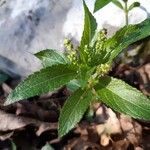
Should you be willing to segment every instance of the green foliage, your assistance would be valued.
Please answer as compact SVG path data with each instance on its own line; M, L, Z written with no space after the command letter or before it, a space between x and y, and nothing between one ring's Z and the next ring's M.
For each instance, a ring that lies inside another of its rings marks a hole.
M67 88L72 92L76 91L77 89L81 87L81 85L79 81L80 80L73 79L75 80L71 80L67 85Z
M150 27L149 29L150 23L150 19L146 19L146 20L139 24L135 25L130 25L126 26L121 29L111 38L107 41L107 49L110 49L111 53L110 61L111 60L113 60L122 50L126 48L131 44L144 38L150 35Z
M122 4L117 0L112 0L113 4L114 4L119 8L123 10L124 10L124 8Z
M94 12L95 12L102 8L111 2L113 1L111 0L96 0L95 3Z
M127 24L128 26L128 19L129 21L128 16L129 12L133 9L137 7L140 7L140 3L138 2L133 2L129 7L128 4L128 0L123 0L121 1L125 4L123 6L122 3L118 0L97 0L95 1L94 12L95 12L99 10L111 2L119 8L124 11L125 15L126 26Z
M52 148L52 146L48 144L44 145L46 146L43 146L41 150L54 150L54 148Z
M97 0L95 1L94 12L95 12L101 9L111 2L117 6L119 8L125 11L125 8L119 0ZM140 3L138 2L133 2L128 8L128 12L132 10L133 8L141 6L140 5ZM123 0L124 4L125 3L129 2L127 0Z
M81 59L85 64L86 62L85 58L86 60L85 56L86 58L86 54L87 55L85 51L84 51L85 49L92 40L93 36L94 38L95 32L95 31L97 27L96 19L94 18L86 5L84 1L83 0L84 12L85 12L84 15L85 13L84 20L84 29L80 44L79 49L81 57Z
M135 118L150 120L150 100L139 91L122 81L121 80L106 76L100 79L98 85L96 85L96 90L99 96L99 99L112 108L117 111L130 115Z
M121 9L123 10L124 8L122 4L117 0L97 0L95 1L94 12L95 12L101 9L111 2Z
M72 91L71 96L67 100L61 111L59 119L59 128L58 133L60 137L61 137L68 133L80 120L91 103L97 100L102 102L106 104L110 107L119 112L121 112L131 116L132 117L146 120L150 120L150 100L140 92L137 89L133 88L122 81L111 77L107 76L109 71L111 68L112 62L122 50L131 44L150 35L150 18L137 25L126 26L118 31L111 39L107 39L105 29L98 32L96 30L97 25L96 21L83 1L85 15L84 22L84 28L83 35L80 42L79 47L75 47L70 40L65 40L65 44L66 50L65 54L58 53L57 51L51 50L47 50L37 53L36 55L42 62L44 69L31 75L21 83L16 88L7 98L6 104L10 104L20 100L44 93L46 92L55 90L63 85L67 85Z
M139 2L135 2L133 3L129 6L128 11L131 11L132 9L140 6L140 3Z
M52 91L64 85L76 77L76 70L71 67L67 65L56 65L49 67L42 69L42 70L31 75L21 83L18 86L8 97L6 103L6 104L10 104L19 100L28 98L33 96L42 94L47 92Z
M12 150L17 150L17 148L14 142L12 140L11 142L11 146Z
M92 93L90 89L86 90L87 89L83 90L80 87L74 94L70 96L68 100L66 102L61 112L61 114L59 120L59 127L58 134L61 136L65 135L71 129L78 123L84 114L91 102L93 97Z
M39 52L34 55L42 61L42 65L45 67L46 67L59 64L67 64L68 62L67 57L66 59L65 55L62 54L55 50L50 49L44 50Z

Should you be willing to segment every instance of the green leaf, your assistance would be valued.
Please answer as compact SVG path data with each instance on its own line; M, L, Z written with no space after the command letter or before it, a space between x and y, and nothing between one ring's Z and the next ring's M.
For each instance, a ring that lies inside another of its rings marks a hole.
M93 73L95 69L95 67L94 67L91 69L82 67L82 69L81 67L78 71L78 75L77 78L79 82L81 87L84 88L87 84L87 82Z
M112 0L113 5L114 4L121 9L124 10L124 9L121 3L117 0Z
M99 83L96 87L96 90L99 96L100 100L106 104L110 107L119 112L132 116L133 118L137 118L146 120L150 120L150 99L149 99L145 96L138 90L125 83L124 81L110 77L104 77L100 79Z
M68 133L71 129L75 127L76 124L80 121L91 102L93 97L92 96L91 90L83 90L80 88L71 96L69 98L66 102L61 111L59 121L59 128L58 133L60 137L61 137Z
M98 66L98 65L107 63L109 61L110 53L111 52L103 51L99 54L97 54L95 55L94 51L92 56L91 54L91 61L89 65L93 67L94 66Z
M52 91L64 85L76 77L76 70L67 65L60 65L62 64L54 66L53 66L43 69L42 70L31 75L17 86L15 90L14 89L10 95L9 95L7 99L6 104L10 104L18 101L22 99L25 99L33 96L42 94L47 92Z
M116 33L112 38L108 39L107 44L107 48L111 53L110 61L112 61L122 50L126 48L131 44L133 44L133 43L142 39L145 38L150 35L150 18L148 19L147 19L141 23L136 25L129 25L122 28L118 31Z
M75 80L71 80L67 85L67 88L72 92L73 92L80 88L81 86L79 80L73 79Z
M59 64L67 64L68 62L68 61L64 54L61 53L55 50L50 49L44 50L39 52L34 55L41 60L44 67L46 67Z
M95 71L95 67L92 67L92 69L81 67L83 68L81 68L78 70L78 74L76 78L78 78L71 81L67 84L67 86L69 89L70 90L73 92L80 88L81 86L82 89L86 87L88 81L91 77L94 71Z
M54 150L51 145L47 144L44 146L43 146L41 150Z
M16 144L12 141L11 142L11 146L12 150L17 150Z
M94 48L95 45L98 37L99 35L99 30L96 30L94 35L90 43L90 47L93 48Z
M94 37L96 29L97 29L97 25L96 20L89 10L84 0L83 0L84 10L84 30L82 35L81 42L79 48L82 60L86 61L83 59L85 59L85 55L84 48L85 45L89 45L92 40L93 36Z
M111 2L113 0L96 0L94 8L94 12L95 12L99 10Z
M139 2L135 2L133 3L129 6L128 11L131 11L132 9L140 6L140 3Z

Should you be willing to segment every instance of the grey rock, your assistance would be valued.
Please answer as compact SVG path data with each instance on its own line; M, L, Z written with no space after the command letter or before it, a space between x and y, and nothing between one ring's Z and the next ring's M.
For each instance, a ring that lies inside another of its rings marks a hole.
M63 29L63 24L66 18L66 15L72 4L71 0L42 0L29 0L31 1L25 0L8 0L1 6L0 11L0 57L0 69L10 72L14 74L18 74L22 76L25 76L36 70L40 68L40 64L38 60L32 54L43 49L51 48L55 49L58 48L59 50L61 44L60 43L63 38L62 27Z
M30 0L0 0L0 69L12 75L26 76L42 67L39 60L32 55L41 50L49 48L63 50L63 40L65 36L73 37L77 40L79 40L81 36L83 28L83 9L81 0ZM122 11L112 4L109 4L108 6L102 9L102 10L95 14L99 27L100 28L104 27L108 28L111 36L119 27L124 26L124 15ZM143 11L142 9L135 9L130 15L130 23L137 23L145 19L149 15L150 9L150 1L145 0L141 0L142 8L146 10ZM93 10L94 1L85 0L92 12Z

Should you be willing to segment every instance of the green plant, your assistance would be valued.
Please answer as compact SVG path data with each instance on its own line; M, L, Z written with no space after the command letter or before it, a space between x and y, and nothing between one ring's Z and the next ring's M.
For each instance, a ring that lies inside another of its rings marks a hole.
M41 150L54 150L51 146L50 144L49 146L48 142L45 146L43 146Z
M123 6L122 3L118 0L96 0L95 5L94 12L95 12L102 8L111 2L116 5L116 6L124 11L125 15L125 22L127 26L129 21L128 15L131 10L136 7L140 7L140 3L138 2L133 2L129 7L128 4L128 0L122 0L124 4Z
M121 29L111 38L107 39L105 30L101 30L100 32L96 32L97 24L95 19L90 12L84 1L83 2L85 14L84 21L84 29L81 41L78 47L74 47L71 41L66 39L65 42L66 51L63 55L57 51L53 50L45 50L35 54L42 62L44 68L39 71L31 75L21 83L16 88L8 97L6 103L7 105L18 101L24 99L37 95L42 94L46 92L55 90L64 85L67 85L73 87L73 92L64 105L61 111L59 119L59 126L58 133L60 137L61 137L68 133L80 120L89 106L93 103L97 101L104 103L113 109L119 112L124 113L133 117L146 120L150 120L150 100L145 96L141 92L122 81L109 76L108 73L111 69L111 65L113 61L122 50L131 44L137 41L150 35L150 19L147 19L141 23L137 25L132 25L126 26Z

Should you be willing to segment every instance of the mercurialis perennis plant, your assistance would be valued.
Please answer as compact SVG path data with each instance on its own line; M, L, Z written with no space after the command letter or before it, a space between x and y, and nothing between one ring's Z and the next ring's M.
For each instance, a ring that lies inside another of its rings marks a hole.
M125 17L125 22L127 26L129 22L129 20L128 22L129 18L128 15L129 17L129 12L135 8L138 7L140 7L140 3L136 1L129 5L128 2L128 0L96 0L95 3L94 12L98 11L99 10L111 2L119 8L124 11Z
M103 103L110 107L114 110L132 116L130 117L146 120L150 120L150 100L145 96L141 92L127 84L123 81L109 76L108 74L111 69L112 62L117 56L120 52L131 44L150 35L150 19L147 19L141 23L136 25L130 25L126 26L121 29L112 37L108 39L106 35L106 30L97 31L97 24L95 19L89 10L84 1L83 0L84 12L85 13L84 20L84 29L81 41L78 47L75 47L69 39L65 39L64 43L66 50L64 53L51 49L42 51L34 55L41 60L43 67L39 72L36 72L28 77L16 87L8 97L5 104L7 105L18 101L24 99L45 93L51 91L53 91L65 85L69 87L73 87L72 92L70 96L66 101L60 113L58 134L61 137L68 133L81 119L89 106L93 103L98 101Z

